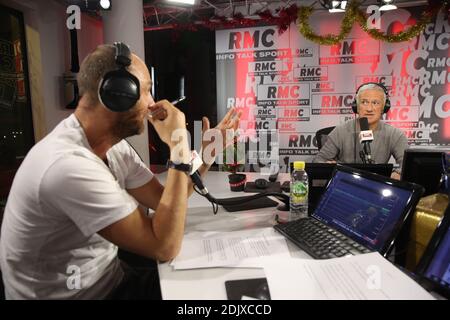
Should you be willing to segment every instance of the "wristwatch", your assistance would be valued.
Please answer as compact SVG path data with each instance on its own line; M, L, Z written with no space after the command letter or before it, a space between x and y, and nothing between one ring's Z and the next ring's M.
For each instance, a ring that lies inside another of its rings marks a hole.
M178 170L184 172L189 175L191 171L192 167L192 164L178 163L178 164L169 160L168 160L166 164L166 167L170 169L170 168Z

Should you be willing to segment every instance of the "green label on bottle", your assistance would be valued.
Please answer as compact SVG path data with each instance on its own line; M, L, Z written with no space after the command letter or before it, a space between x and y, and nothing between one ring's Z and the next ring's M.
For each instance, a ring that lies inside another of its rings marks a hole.
M308 185L305 183L298 181L293 183L292 184L291 197L294 202L300 203L306 201L307 201L308 191Z

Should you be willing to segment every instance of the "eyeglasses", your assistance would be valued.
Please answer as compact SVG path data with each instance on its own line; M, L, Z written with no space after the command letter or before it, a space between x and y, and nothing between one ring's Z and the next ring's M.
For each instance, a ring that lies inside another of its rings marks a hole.
M367 99L361 99L360 104L361 105L365 107L369 106L369 104L370 104L375 107L380 107L382 105L382 101L378 100L371 100L371 101Z

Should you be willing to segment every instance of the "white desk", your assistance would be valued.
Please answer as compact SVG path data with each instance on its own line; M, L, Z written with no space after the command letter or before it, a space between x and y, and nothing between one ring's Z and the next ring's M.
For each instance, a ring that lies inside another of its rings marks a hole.
M178 299L183 300L196 300L227 299L224 282L228 280L264 277L264 269L248 268L210 268L186 270L175 270L167 263L159 263L158 268L163 299L168 300ZM218 213L214 215L209 201L195 193L189 199L185 233L196 231L233 231L245 229L270 227L274 225L276 213L282 218L286 216L288 212L277 211L276 207L230 213L219 207ZM228 183L228 173L222 172L209 172L205 180L205 185L214 197L219 198L236 197L251 194L242 192L231 192ZM287 242L292 254L298 257L309 258L311 257ZM252 181L259 177L268 179L268 175L262 176L256 173L247 173L247 181ZM280 174L277 180L282 182L289 179L288 174ZM166 175L160 175L158 179L163 182Z

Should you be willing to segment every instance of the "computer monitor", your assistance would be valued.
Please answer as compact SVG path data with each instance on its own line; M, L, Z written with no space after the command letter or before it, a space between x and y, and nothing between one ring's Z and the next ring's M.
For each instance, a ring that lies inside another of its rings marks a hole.
M443 149L434 150L426 149L407 149L404 154L402 169L401 180L416 183L422 185L425 189L424 197L438 192L439 184L443 171L443 159L446 153L450 153L450 148Z
M424 253L419 262L417 269L415 273L420 277L420 282L428 289L439 293L448 299L450 298L450 204L449 204L441 221L435 231Z
M309 180L309 200L308 213L312 214L325 190L326 186L331 178L333 174L336 164L332 163L305 163L305 171L307 172ZM390 177L393 168L393 164L371 164L351 163L346 164L340 164L353 168L381 175L386 177ZM291 173L293 170L293 163L291 163Z

